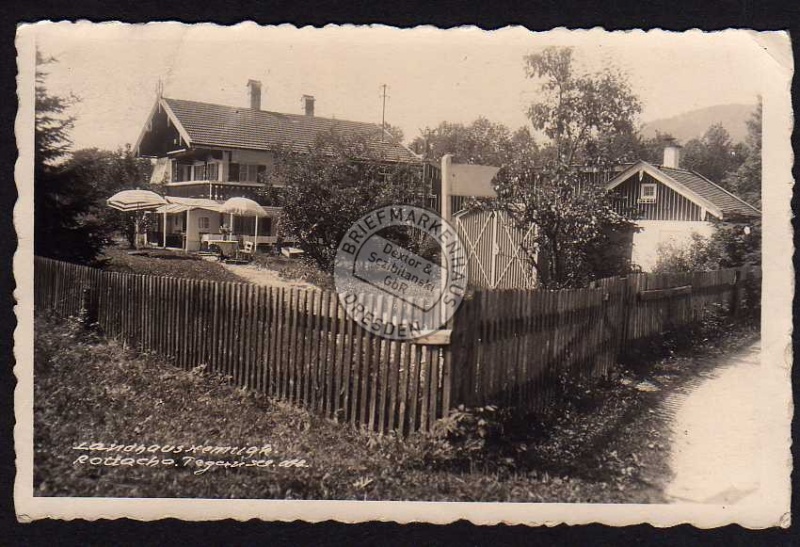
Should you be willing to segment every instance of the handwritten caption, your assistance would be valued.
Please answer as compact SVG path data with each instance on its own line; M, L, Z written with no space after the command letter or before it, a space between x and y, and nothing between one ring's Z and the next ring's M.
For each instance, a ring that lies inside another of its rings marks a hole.
M130 443L126 444L95 442L81 442L71 448L82 453L73 460L73 465L83 465L107 467L149 467L188 468L193 469L193 474L200 475L215 469L259 468L264 469L287 468L303 468L310 467L304 458L281 458L276 455L273 446L269 444L258 446L231 446L196 444L183 445Z

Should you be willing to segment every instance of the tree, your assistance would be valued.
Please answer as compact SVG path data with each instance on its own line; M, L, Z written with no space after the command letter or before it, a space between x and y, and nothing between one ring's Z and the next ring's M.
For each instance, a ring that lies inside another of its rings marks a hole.
M760 100L757 106L747 123L748 133L745 145L747 149L746 158L735 172L729 173L723 181L725 187L749 203L757 207L761 207L761 190L762 182L761 178L762 158L762 104Z
M715 124L708 129L701 139L692 139L684 146L682 163L684 167L701 174L713 182L722 183L728 174L736 171L745 159L743 150L734 146L727 130L720 124Z
M149 181L153 167L149 160L137 157L129 144L114 151L93 148L76 150L65 163L65 168L73 170L76 176L93 188L97 197L98 218L108 230L124 234L132 248L135 244L136 227L142 223L144 215L140 212L122 212L105 206L105 199L122 190L139 188L151 189Z
M542 100L531 104L527 113L535 130L542 131L551 141L555 163L570 166L576 163L587 165L615 163L626 157L635 155L635 150L625 151L613 145L635 140L635 120L641 110L640 101L632 92L625 76L616 70L608 68L604 72L577 75L573 63L573 48L549 47L540 53L528 55L524 58L527 77L540 80L539 90Z
M400 127L396 126L386 123L384 127L385 131L389 134L390 141L397 143L401 143L404 139L404 135L403 131Z
M661 165L663 161L664 148L668 145L676 143L676 139L670 134L657 131L654 137L646 138L641 138L639 145L639 158L654 165Z
M130 143L113 151L94 148L81 149L72 153L66 165L74 168L78 174L91 183L99 192L107 197L121 190L141 188L150 186L150 177L153 168L150 160L136 157Z
M522 128L513 133L505 125L492 122L482 117L469 124L442 122L435 128L426 128L411 144L412 150L430 160L439 161L444 154L452 154L454 162L502 166L510 163L515 155L533 153L536 149L536 143L527 128Z
M527 246L541 286L548 288L579 287L598 277L625 273L630 269L629 254L619 251L621 241L627 240L636 226L615 208L615 198L600 187L583 181L578 165L606 165L636 158L640 149L634 121L641 109L640 103L630 90L625 77L613 70L595 74L576 75L570 48L547 48L543 52L525 57L527 75L540 81L541 101L531 104L528 114L534 129L542 131L550 141L549 145L533 154L515 154L497 181L498 206L506 210L518 228L526 231L533 226L533 235Z
M64 163L69 154L71 143L69 134L75 120L66 114L75 98L49 94L45 85L47 65L55 61L51 58L45 58L37 51L35 98L34 189L35 193L34 230L35 239L34 248L36 254L68 261L87 263L95 260L103 246L109 242L108 231L98 218L98 201L100 196L96 188L87 182L74 167Z
M692 234L691 240L683 244L667 243L659 245L657 261L653 271L657 273L669 273L718 270L719 269L761 264L761 226L759 221L747 226L737 223L719 223L711 237L705 237L698 234Z
M532 266L537 270L540 285L547 288L582 287L595 278L627 273L630 267L628 254L614 251L619 249L617 244L635 229L634 223L616 210L613 196L602 188L589 184L581 184L576 170L563 167L552 171L529 171L517 177L510 177L498 185L499 206L507 211L518 228L525 230L533 226L533 236L527 245Z
M371 209L398 203L422 204L423 190L422 170L415 164L388 163L365 136L352 137L332 132L318 135L315 144L302 153L286 148L277 152L275 171L269 177L273 186L281 187L284 210L283 221L285 229L298 240L300 246L317 264L323 271L331 272L339 243L353 223Z

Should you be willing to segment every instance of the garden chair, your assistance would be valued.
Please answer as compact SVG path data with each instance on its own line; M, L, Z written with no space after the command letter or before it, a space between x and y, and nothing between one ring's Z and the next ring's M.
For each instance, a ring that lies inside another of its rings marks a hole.
M237 246L235 254L224 259L226 263L244 264L252 261L255 250L253 242L244 242L242 249Z
M256 248L254 242L250 241L246 241L243 246L239 253L241 259L245 259L249 261L253 260Z

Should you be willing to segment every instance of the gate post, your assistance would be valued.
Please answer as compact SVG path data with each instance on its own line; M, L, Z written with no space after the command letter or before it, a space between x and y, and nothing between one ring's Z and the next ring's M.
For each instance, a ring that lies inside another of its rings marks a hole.
M498 284L497 275L497 258L499 254L499 247L497 238L498 232L497 227L498 219L497 210L491 210L490 217L492 224L492 246L491 248L490 289L496 289Z

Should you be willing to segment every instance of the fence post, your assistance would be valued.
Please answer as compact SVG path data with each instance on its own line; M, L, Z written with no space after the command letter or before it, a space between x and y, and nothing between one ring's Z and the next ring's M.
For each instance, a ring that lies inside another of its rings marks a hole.
M94 296L95 295L91 288L87 287L82 289L81 294L81 300L79 314L79 322L85 327L89 327L92 325L97 323L97 308Z
M743 314L744 303L746 296L745 291L747 283L748 272L749 270L748 266L742 266L735 270L732 305L732 310L734 317L740 318Z

